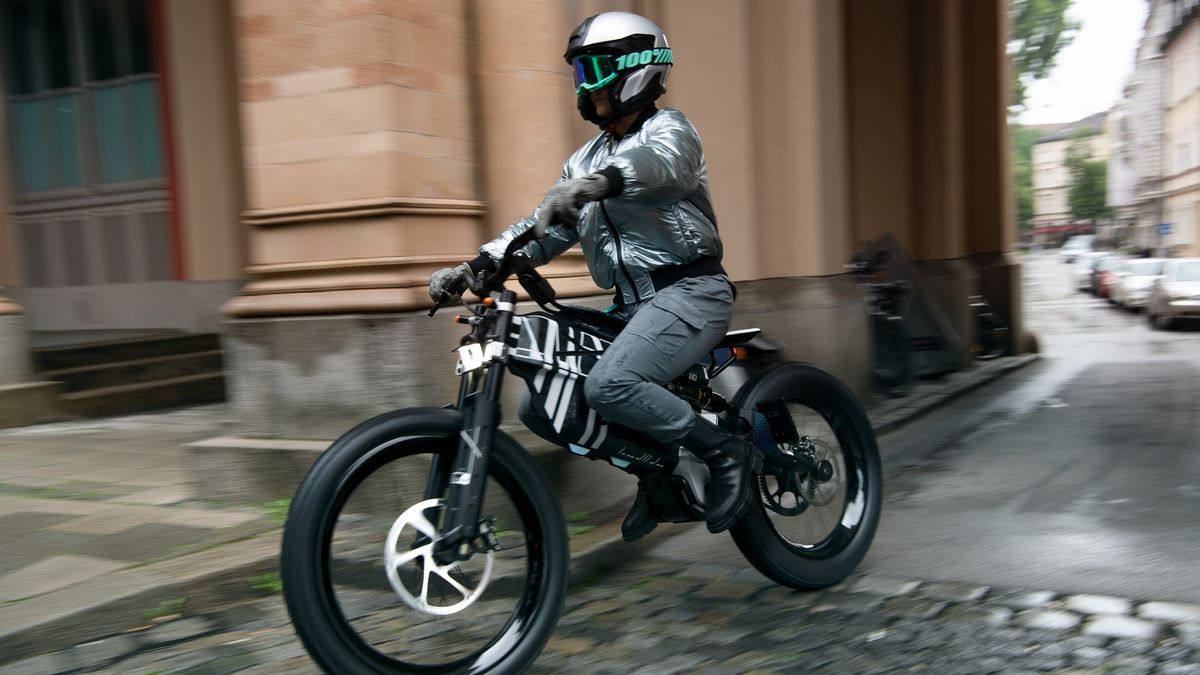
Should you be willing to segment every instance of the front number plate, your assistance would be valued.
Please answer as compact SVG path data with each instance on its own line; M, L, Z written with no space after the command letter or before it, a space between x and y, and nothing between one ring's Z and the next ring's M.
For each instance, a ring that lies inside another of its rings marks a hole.
M482 347L476 343L472 343L463 346L458 349L459 355L459 361L457 369L458 373L471 371L480 368L484 363L484 353Z

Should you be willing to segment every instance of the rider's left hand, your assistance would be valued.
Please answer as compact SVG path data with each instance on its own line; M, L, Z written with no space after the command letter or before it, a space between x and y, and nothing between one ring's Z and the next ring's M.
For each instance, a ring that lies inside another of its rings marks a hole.
M609 179L601 174L591 174L583 177L565 180L558 183L548 192L538 211L538 216L534 226L537 239L544 238L550 225L557 224L572 228L578 227L580 216L580 207L588 202L600 200L606 195L609 189Z

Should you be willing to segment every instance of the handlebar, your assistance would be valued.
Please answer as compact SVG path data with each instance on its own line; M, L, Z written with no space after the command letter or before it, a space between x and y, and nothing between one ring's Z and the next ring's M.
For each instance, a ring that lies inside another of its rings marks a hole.
M869 255L864 252L857 253L849 264L843 266L854 275L870 275L881 270L890 257L889 253L885 250L881 250Z
M465 279L450 289L433 306L429 312L431 317L454 297L460 295L468 289L483 299L491 292L501 290L509 277L516 273L522 286L539 305L554 304L555 292L549 284L534 268L533 264L525 257L515 254L537 237L533 227L529 227L510 241L496 271L490 274L481 275L472 285Z

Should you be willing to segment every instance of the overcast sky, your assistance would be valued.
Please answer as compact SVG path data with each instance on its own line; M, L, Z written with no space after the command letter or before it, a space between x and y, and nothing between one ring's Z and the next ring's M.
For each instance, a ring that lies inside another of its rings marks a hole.
M1063 123L1073 121L1110 108L1117 101L1133 70L1136 48L1143 29L1148 4L1146 0L1074 0L1067 14L1080 22L1081 26L1070 45L1059 52L1055 68L1049 77L1033 84L1027 90L1027 109L1017 120L1024 124Z

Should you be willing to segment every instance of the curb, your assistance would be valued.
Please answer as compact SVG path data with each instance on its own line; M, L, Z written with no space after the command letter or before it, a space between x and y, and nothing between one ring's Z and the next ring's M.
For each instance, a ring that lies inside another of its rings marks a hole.
M881 405L867 411L876 434L881 435L894 431L916 420L952 399L957 398L1039 360L1039 354L1026 354L994 360L974 369L949 375L941 382L936 382L933 389L917 395L914 399L908 400L903 399Z

